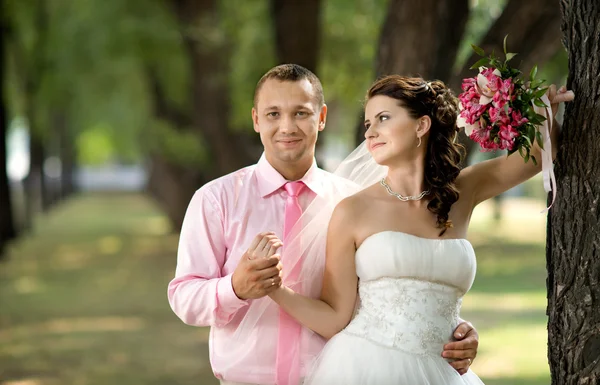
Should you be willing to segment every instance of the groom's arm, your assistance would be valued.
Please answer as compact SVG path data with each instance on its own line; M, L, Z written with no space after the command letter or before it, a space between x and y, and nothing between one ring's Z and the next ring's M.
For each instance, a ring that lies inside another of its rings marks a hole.
M168 300L173 311L184 323L194 326L222 326L230 322L238 310L246 306L248 302L238 298L233 290L231 279L233 274L222 276L222 270L226 256L226 247L223 231L223 215L217 200L209 190L202 188L194 194L187 209L183 223L179 242L175 278L168 284Z
M476 356L478 347L479 339L478 332L470 322L460 319L460 323L454 331L454 338L456 341L445 344L442 356L445 358L453 360L450 364L462 375L466 373Z

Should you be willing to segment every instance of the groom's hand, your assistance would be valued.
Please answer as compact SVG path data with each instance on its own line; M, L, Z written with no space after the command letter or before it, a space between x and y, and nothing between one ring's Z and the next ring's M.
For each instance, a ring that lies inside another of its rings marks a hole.
M454 360L449 364L456 369L458 373L462 375L466 373L476 356L478 347L479 337L477 331L470 322L463 322L455 329L454 336L456 341L448 343L444 346L443 357Z
M235 293L241 300L254 299L263 297L280 287L282 281L280 275L282 266L280 262L280 257L275 252L282 246L282 242L277 238L273 232L265 232L257 235L248 249L241 258L239 263L232 276L232 286Z

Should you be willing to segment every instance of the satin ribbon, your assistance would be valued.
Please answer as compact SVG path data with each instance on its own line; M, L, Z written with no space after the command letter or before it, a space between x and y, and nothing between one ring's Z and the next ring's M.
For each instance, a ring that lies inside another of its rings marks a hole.
M552 206L555 200L557 192L556 189L556 180L554 172L554 166L552 156L552 151L551 134L553 119L551 108L551 103L546 93L541 99L547 107L540 107L533 105L535 112L546 117L546 120L544 121L539 129L542 135L543 149L541 149L541 153L542 171L544 190L548 193L552 192L552 196L550 204L542 213L547 212Z

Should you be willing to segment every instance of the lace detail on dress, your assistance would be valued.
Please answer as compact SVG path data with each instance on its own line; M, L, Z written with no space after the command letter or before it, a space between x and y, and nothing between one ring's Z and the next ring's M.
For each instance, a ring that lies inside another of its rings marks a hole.
M383 277L379 279L360 283L359 288L360 304L354 318L343 332L365 338L379 345L401 350L414 354L439 356L443 349L443 345L450 341L454 329L458 324L458 319L462 298L462 292L451 286L416 279Z

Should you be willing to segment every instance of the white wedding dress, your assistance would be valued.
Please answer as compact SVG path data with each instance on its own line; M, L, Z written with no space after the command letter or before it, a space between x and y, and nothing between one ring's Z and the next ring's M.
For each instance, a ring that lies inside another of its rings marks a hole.
M306 385L482 385L481 381L471 370L461 377L441 355L445 343L451 341L453 332L458 323L460 307L464 295L470 288L474 279L476 267L475 255L471 245L466 239L428 239L393 231L384 231L370 235L356 251L356 268L359 279L359 305L355 315L347 327L328 341L305 381Z

